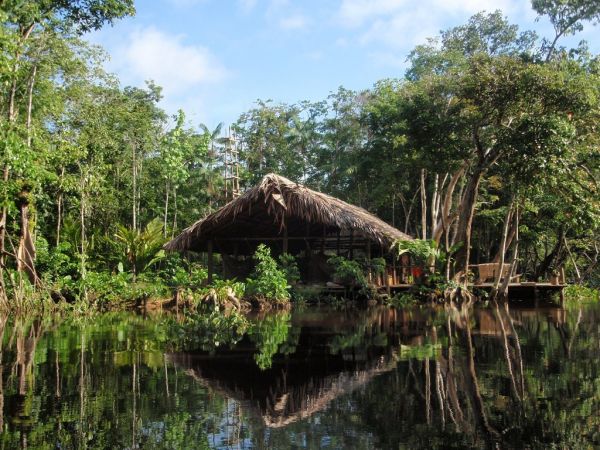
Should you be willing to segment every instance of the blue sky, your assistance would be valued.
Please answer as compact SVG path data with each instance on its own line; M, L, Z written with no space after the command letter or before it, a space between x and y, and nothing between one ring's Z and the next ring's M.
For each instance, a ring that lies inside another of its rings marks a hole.
M164 88L162 106L171 113L184 108L191 126L204 122L211 128L220 122L231 123L258 99L292 103L302 100L321 100L340 86L358 90L368 88L379 79L403 76L406 56L413 47L444 29L465 23L470 16L480 11L500 9L523 29L534 29L542 36L551 36L551 28L545 20L538 21L527 0L191 0L137 0L137 14L91 35L90 39L104 47L111 56L105 67L118 76L123 85L144 86L144 80L151 79ZM575 40L587 39L595 53L600 51L599 28L586 23L586 29Z

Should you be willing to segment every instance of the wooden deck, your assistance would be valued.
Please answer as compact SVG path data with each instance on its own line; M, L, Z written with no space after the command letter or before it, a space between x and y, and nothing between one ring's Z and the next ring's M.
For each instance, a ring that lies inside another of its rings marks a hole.
M508 296L512 298L535 298L539 295L542 296L556 292L562 294L566 284L554 284L547 282L521 282L519 283L510 283L508 287ZM492 290L494 283L492 282L485 282L483 283L469 284L469 289L480 290L488 292ZM409 284L398 284L394 285L390 285L389 289L391 293L402 292L410 290L414 285ZM380 290L387 290L387 286L381 286Z

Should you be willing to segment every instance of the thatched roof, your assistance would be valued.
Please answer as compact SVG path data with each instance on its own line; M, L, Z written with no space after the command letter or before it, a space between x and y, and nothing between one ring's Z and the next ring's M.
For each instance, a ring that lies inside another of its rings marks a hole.
M411 240L412 238L386 223L365 210L328 195L315 191L276 174L267 174L260 184L252 188L220 209L195 223L165 245L165 249L172 251L205 251L207 241L212 239L227 247L226 241L241 238L258 240L284 236L284 229L290 239L309 239L314 237L339 233L361 237L387 248L397 239Z

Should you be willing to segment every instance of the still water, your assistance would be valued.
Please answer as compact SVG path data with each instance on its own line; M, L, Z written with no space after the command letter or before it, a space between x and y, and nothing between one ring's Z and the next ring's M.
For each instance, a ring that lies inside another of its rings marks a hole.
M243 319L196 318L159 315L145 317L130 313L108 314L83 319L31 318L18 320L1 317L0 446L5 449L28 448L268 448L387 449L410 448L600 448L600 309L598 305L567 308L507 308L501 306L484 308L342 309L309 308Z

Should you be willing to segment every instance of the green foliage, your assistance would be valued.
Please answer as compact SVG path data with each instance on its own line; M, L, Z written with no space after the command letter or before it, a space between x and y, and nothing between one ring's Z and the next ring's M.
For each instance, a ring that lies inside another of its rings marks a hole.
M133 230L120 225L118 226L118 230L115 234L115 239L123 245L124 253L124 262L128 264L133 274L142 273L150 268L166 256L162 247L165 241L163 237L163 227L159 219L155 219L148 223L143 231Z
M241 142L241 173L243 188L271 170L363 207L410 234L432 236L441 223L421 226L421 212L430 217L432 201L423 212L418 197L423 169L426 199L439 200L438 212L449 206L442 228L449 231L449 256L431 243L417 242L397 251L411 251L424 267L442 268L444 259L471 251L472 259L489 260L495 256L503 229L502 218L509 205L518 202L520 217L519 272L533 279L544 278L558 267L566 267L568 277L595 287L598 283L596 260L600 222L598 202L598 117L600 62L584 43L573 49L561 47L560 38L581 31L585 24L598 22L600 8L595 0L534 0L531 6L554 27L554 34L543 39L508 22L500 11L476 14L464 24L448 29L413 50L403 80L380 80L373 88L358 92L340 88L320 101L284 104L262 101L239 117L234 129ZM205 274L161 253L162 239L223 205L222 127L193 129L180 110L169 128L166 113L159 107L161 88L150 81L145 87L122 87L102 69L104 53L81 39L82 34L135 12L131 0L92 0L88 1L4 1L0 13L0 83L6 91L0 100L0 170L8 176L0 191L0 203L6 210L6 271L17 268L9 243L19 243L20 203L29 201L32 232L38 243L38 271L45 285L65 287L68 296L88 293L88 287L78 285L87 272L102 273L160 271L158 284L198 290ZM248 292L261 297L289 297L288 287L298 280L297 265L285 255L278 260L287 282L269 265L258 263L264 274L249 282ZM383 265L337 261L339 280L364 287L366 270L379 274ZM449 179L459 173L456 191L449 193ZM472 238L466 243L466 224L472 225ZM435 238L444 245L445 233ZM472 223L467 212L476 211Z
M373 258L368 261L367 260L368 267L372 274L375 275L381 275L385 272L386 266L386 262L384 258Z
M570 305L574 305L582 303L596 303L600 302L600 290L597 289L579 285L569 285L565 287L564 292L565 301Z
M414 239L416 240L398 240L394 242L393 249L397 251L397 255L400 256L407 253L413 258L417 265L419 265L424 268L434 265L436 260L440 257L441 253L437 243L431 240Z
M36 247L37 253L36 257L37 269L43 276L45 281L52 282L62 277L77 277L79 273L79 266L77 252L69 242L63 242L53 248L49 246L48 242L41 236L37 236L36 241Z
M286 253L283 254L278 257L278 263L280 268L285 274L288 284L292 286L296 284L300 280L301 276L299 268L295 258L293 255Z
M215 279L213 284L203 289L200 293L202 295L209 293L214 293L217 301L217 305L223 305L229 303L229 295L233 294L237 300L243 299L247 290L246 284L235 280L225 280Z
M312 302L317 301L321 298L322 294L322 289L320 286L310 285L305 285L299 284L292 287L291 292L291 300L293 301L295 306L302 305L308 302Z
M341 256L332 256L327 261L333 268L334 281L345 286L362 287L360 288L367 286L367 279L365 275L365 270L359 261L351 260Z
M269 369L272 364L272 359L282 344L286 343L291 326L291 315L288 311L282 313L270 314L261 319L256 320L252 322L248 330L248 334L257 347L258 352L254 354L254 359L261 370Z
M253 296L274 303L284 303L288 301L290 297L289 290L290 287L286 278L286 273L278 267L277 262L271 255L270 249L263 244L260 244L255 252L254 257L256 265L250 277L246 282L246 295Z
M67 298L77 299L81 302L86 303L85 307L98 310L107 310L123 308L130 308L141 301L154 298L167 298L171 296L171 290L156 277L138 276L134 281L132 274L124 273L112 274L105 272L88 271L83 279L74 280L68 276L59 279L55 285L57 290Z
M201 289L206 283L208 276L208 272L206 268L198 264L190 264L189 268L179 267L176 268L173 275L169 277L165 276L165 272L161 272L161 278L167 282L167 284L175 288L188 288L194 290Z
M397 308L401 308L413 306L419 304L419 298L413 294L409 293L403 293L399 292L385 302L387 305L392 306Z
M245 334L249 325L247 320L243 315L238 312L234 311L224 314L216 309L207 314L186 314L183 322L173 321L170 322L169 331L169 340L174 343L175 348L181 350L194 350L215 351L218 347L225 346L231 346L238 342Z
M436 359L440 356L443 347L439 344L435 344L428 343L421 345L400 345L399 358L402 360L415 360Z

